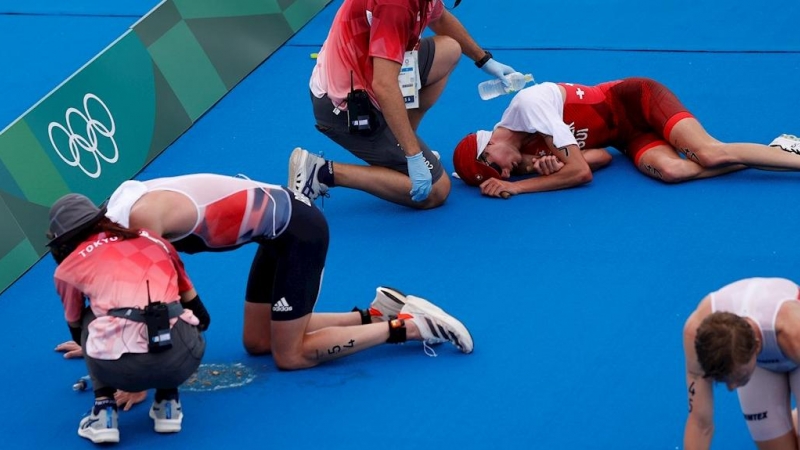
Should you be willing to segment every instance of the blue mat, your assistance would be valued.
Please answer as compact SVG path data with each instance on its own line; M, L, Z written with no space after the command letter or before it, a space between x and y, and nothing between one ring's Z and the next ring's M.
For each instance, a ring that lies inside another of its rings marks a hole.
M681 337L683 322L704 295L733 280L753 276L796 277L800 236L793 231L799 218L796 203L800 174L748 170L718 178L670 186L648 179L617 153L611 166L597 173L591 185L566 191L518 196L507 201L485 198L456 180L448 204L433 211L411 211L355 191L334 188L323 206L333 236L318 311L342 311L369 303L378 284L388 284L431 299L464 321L475 337L476 351L467 357L444 345L436 358L426 358L420 345L382 346L324 366L298 372L278 372L270 357L248 357L241 347L242 302L252 246L233 253L185 256L187 268L214 317L205 363L244 365L257 376L243 388L183 393L184 431L171 437L154 434L145 403L121 415L122 449L168 445L197 448L236 447L369 449L426 446L447 448L680 449L687 410ZM467 0L454 13L500 61L535 75L538 81L570 81L588 84L628 76L651 76L670 86L716 138L727 141L768 142L780 133L800 133L796 110L798 54L798 38L785 31L800 7L786 0L756 11L749 2L706 3L617 2L605 12L590 2L543 3L510 2L504 11L484 11L486 3ZM288 154L297 145L341 161L357 161L314 130L307 89L313 53L325 37L337 0L246 79L141 174L141 178L209 171L285 184ZM0 297L0 315L5 316L8 354L0 382L10 387L0 420L9 431L36 428L36 433L8 433L3 448L89 448L93 445L76 435L77 422L91 403L91 393L73 393L70 385L86 371L81 361L63 361L52 347L68 338L60 304L52 286L53 262L47 257ZM452 148L465 133L494 125L510 98L481 102L475 88L485 75L464 59L419 131L452 172ZM735 394L717 390L715 449L753 449ZM621 50L722 50L689 52ZM577 17L582 25L557 22ZM69 64L80 67L82 59L75 55ZM20 61L35 68L42 61Z

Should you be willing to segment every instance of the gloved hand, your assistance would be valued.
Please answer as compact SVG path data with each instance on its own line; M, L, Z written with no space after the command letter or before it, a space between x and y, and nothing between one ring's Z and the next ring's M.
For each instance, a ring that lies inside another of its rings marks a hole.
M198 329L201 331L205 331L208 329L211 320L210 315L203 304L198 295L188 302L182 303L182 306L186 309L191 310L199 322Z
M412 200L417 202L424 201L428 196L432 187L432 177L429 169L423 156L423 152L420 152L412 156L406 156L409 176L411 180L412 186L410 193Z
M501 80L504 86L508 87L510 83L506 76L512 73L517 72L511 67L498 62L494 59L490 58L481 68L484 72Z

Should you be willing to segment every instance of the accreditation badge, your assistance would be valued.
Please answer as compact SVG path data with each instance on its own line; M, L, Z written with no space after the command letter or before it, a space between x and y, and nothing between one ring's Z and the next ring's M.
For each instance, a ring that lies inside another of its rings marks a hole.
M406 51L404 57L404 61L401 67L398 79L399 86L405 103L406 109L415 109L419 107L419 91L421 84L418 67L418 50Z

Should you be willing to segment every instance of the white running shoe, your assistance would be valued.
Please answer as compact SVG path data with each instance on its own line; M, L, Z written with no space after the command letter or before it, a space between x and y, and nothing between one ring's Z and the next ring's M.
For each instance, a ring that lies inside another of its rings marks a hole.
M386 321L390 320L390 316L398 316L404 306L408 303L412 303L416 304L418 308L429 308L444 314L444 311L440 308L428 301L419 297L411 296L407 296L399 290L385 286L379 286L376 290L376 295L368 310L371 317L374 317L381 321Z
M449 341L463 353L471 353L474 347L472 338L468 330L461 322L426 300L410 295L406 299L406 303L398 315L399 319L411 320L416 324L423 338L423 342L428 345L437 344ZM434 352L431 356L435 356Z
M294 149L290 157L289 163L288 186L292 191L304 195L314 201L318 196L327 194L328 190L328 186L318 181L317 175L319 170L325 166L325 160L321 157L313 154L299 147Z
M104 443L119 443L118 412L114 407L109 406L102 409L95 415L92 407L88 415L81 419L78 431L79 436L89 439L95 444Z
M153 403L149 413L149 417L154 420L154 428L157 433L175 433L181 431L182 421L183 416L180 400L172 399Z
M390 320L390 316L397 316L405 305L407 300L406 295L399 291L391 287L379 286L376 290L376 294L375 298L370 305L368 311L371 317L375 317L381 321L386 321Z
M773 140L769 145L775 147L779 147L785 151L797 154L800 154L800 139L796 136L788 134L783 134Z

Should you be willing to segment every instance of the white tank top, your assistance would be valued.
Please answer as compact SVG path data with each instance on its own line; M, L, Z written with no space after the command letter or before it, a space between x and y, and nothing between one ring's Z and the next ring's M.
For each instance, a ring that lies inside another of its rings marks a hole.
M781 278L749 278L732 283L711 294L711 304L712 312L728 312L751 319L757 323L760 329L762 338L762 348L757 358L757 365L765 369L776 372L789 372L798 367L796 363L786 357L779 347L775 330L775 323L778 312L783 303L789 301L797 301L799 292L797 284L789 280Z
M292 214L291 197L288 191L280 186L243 178L204 173L152 179L144 181L130 180L122 183L108 200L106 217L128 228L131 207L145 194L154 191L170 191L182 193L194 203L197 210L197 222L191 231L182 236L171 237L170 241L177 241L191 234L195 234L203 239L209 247L220 248L249 242L253 236L263 236L269 239L273 239L282 233L288 225ZM206 207L211 204L222 201L236 193L249 190L259 190L270 199L263 204L232 205L234 215L239 214L239 235L234 242L220 243L218 237L197 230L206 218Z

